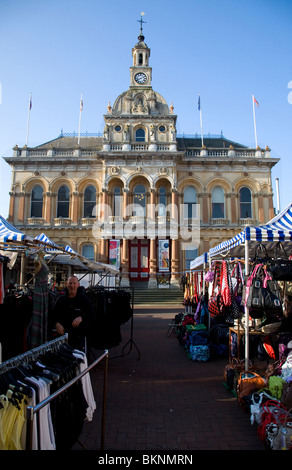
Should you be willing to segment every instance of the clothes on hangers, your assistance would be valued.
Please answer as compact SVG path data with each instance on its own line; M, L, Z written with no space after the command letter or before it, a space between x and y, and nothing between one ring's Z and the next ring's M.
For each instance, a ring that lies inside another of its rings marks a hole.
M88 336L89 346L98 349L109 349L118 345L122 341L121 332L121 325L127 322L132 317L133 313L131 303L131 293L123 289L109 289L97 287L91 287L86 290L86 294L89 298L93 307L94 312L92 328Z
M83 352L75 350L66 343L61 343L56 350L50 350L41 352L36 359L33 351L28 364L25 360L21 365L14 361L11 368L2 370L0 366L0 450L27 450L27 433L26 418L28 406L35 406L74 378L87 367L87 358ZM96 407L89 374L85 374L82 379L71 386L64 392L33 415L33 437L32 450L70 450L82 432L84 420L91 420ZM4 366L7 367L7 360Z
M2 345L2 360L5 361L20 354L21 354L27 350L27 329L31 319L33 304L33 294L32 289L20 287L18 288L10 288L6 291L3 304L0 304L0 341Z

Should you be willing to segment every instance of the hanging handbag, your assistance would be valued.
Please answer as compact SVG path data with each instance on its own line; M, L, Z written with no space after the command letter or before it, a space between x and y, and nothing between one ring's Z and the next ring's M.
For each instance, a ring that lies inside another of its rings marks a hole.
M245 371L240 373L237 385L237 399L239 405L246 405L246 400L254 391L262 389L266 387L266 382L263 377L256 373L251 371Z
M286 412L284 420L280 418L283 422L279 425L278 426L278 431L274 438L271 446L272 450L286 450L290 448L292 436L292 409L290 409L290 410Z
M267 272L264 266L260 263L255 271L252 276L252 281L249 290L248 297L246 302L246 306L250 309L250 316L253 318L260 318L271 311L280 314L282 313L282 304L280 298L280 292L275 281L272 281L270 276Z
M284 247L282 243L278 242L275 249L275 258L269 261L268 265L268 269L271 275L273 280L280 281L292 281L292 260L289 259ZM278 256L278 248L282 248L283 252L284 252L284 256L280 258Z
M213 282L215 278L215 270L214 272L213 268L215 264L215 261L213 261L211 268L207 271L204 277L204 280L207 282Z
M215 278L214 278L212 294L208 302L208 308L209 314L213 317L215 317L221 314L223 304L221 294L221 275L220 268L218 263L216 263L215 266Z

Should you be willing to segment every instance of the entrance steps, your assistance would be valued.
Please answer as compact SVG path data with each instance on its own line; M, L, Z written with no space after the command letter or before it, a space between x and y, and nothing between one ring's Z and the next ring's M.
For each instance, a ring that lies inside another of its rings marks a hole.
M136 289L135 287L134 294L134 305L145 305L149 304L154 305L152 304L167 305L181 305L183 309L183 291L179 289L174 289L169 288L165 289Z

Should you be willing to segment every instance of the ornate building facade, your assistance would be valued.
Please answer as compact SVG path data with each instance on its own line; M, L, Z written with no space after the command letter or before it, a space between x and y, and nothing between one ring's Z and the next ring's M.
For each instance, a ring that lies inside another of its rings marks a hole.
M178 136L176 132L176 117L172 104L168 105L162 96L151 88L152 70L149 64L150 52L141 29L138 41L132 49L133 62L130 68L130 88L118 96L113 105L107 108L103 135L61 135L53 141L31 148L13 148L13 156L4 158L12 168L12 185L10 195L9 222L33 237L43 232L52 240L62 246L69 244L73 249L89 258L119 266L121 274L121 285L127 286L139 283L154 289L162 279L173 287L179 286L181 274L189 268L190 261L216 244L237 234L244 226L264 223L274 216L271 171L279 159L271 158L270 149L252 149L229 140L222 135L205 137L203 143L200 136Z

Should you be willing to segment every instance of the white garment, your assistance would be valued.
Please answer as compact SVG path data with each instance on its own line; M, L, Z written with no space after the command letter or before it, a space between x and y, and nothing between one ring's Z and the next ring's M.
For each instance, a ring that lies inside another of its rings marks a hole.
M84 396L86 400L88 407L86 411L86 421L92 421L94 412L96 409L96 403L94 397L91 380L89 373L88 373L83 376L81 380ZM73 354L76 357L81 357L82 361L79 365L79 372L81 373L88 367L88 363L86 355L83 351L75 350Z
M39 450L56 450L55 438L53 430L52 420L51 415L50 404L48 404L38 411L38 420L39 426L38 430L39 444ZM31 377L27 377L26 380L32 384L36 385L38 392L38 403L41 402L50 395L50 384L44 380L39 378ZM36 414L35 416L36 420L37 418Z

